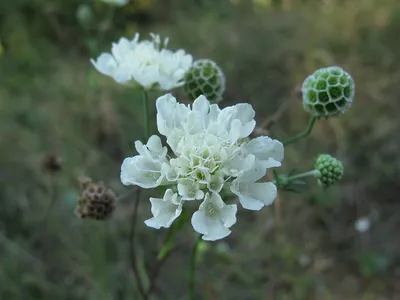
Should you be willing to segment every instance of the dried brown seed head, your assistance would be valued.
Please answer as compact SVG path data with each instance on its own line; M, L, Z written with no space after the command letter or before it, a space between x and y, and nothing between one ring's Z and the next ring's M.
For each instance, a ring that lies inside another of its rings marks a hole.
M99 220L104 220L110 218L115 208L117 198L115 194L111 189L107 188L103 182L94 182L87 178L80 181L83 191L78 199L78 203L75 212L76 215L82 218L87 218Z

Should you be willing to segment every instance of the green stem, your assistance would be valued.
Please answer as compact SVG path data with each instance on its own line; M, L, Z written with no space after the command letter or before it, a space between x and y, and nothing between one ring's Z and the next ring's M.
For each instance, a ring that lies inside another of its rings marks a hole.
M160 261L161 261L166 258L172 249L173 247L173 242L177 232L180 229L176 230L176 227L173 225L168 232L166 237L160 250L157 256L157 260Z
M314 176L318 174L320 172L317 170L313 170L311 171L310 171L298 174L292 176L287 178L288 181L292 181L298 179L306 177Z
M144 88L142 91L142 94L143 110L145 121L145 137L147 140L150 136L150 118L149 113L148 96L147 92Z
M129 251L129 255L131 266L138 290L142 298L142 299L146 299L146 292L144 286L143 281L139 273L138 261L137 260L138 258L136 250L135 235L136 237L136 223L138 214L138 210L140 201L141 188L135 187L136 196L134 200L133 209L133 214L131 218L131 229L130 236Z
M306 130L287 140L283 142L284 146L286 146L298 140L302 139L306 137L311 133L315 123L318 119L318 117L314 116L309 120L308 126Z
M165 238L161 248L157 256L157 259L154 267L150 277L150 282L149 287L147 291L147 298L145 299L150 299L151 294L152 294L156 286L156 282L161 269L165 262L173 251L177 248L174 245L174 239L177 234L183 227L189 219L189 217L184 211L183 214L173 223L168 232Z
M195 276L196 262L198 250L201 239L201 235L199 235L195 245L192 252L190 260L189 275L189 299L191 300L195 300Z

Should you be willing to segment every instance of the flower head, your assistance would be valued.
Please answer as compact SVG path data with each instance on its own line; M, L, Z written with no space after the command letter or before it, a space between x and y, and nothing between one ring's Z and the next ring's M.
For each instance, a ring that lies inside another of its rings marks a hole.
M315 116L324 117L336 116L347 111L347 109L351 106L355 93L355 89L354 82L350 74L344 71L341 67L333 67L323 68L318 70L311 75L307 77L302 86L303 104L305 110Z
M343 177L344 169L342 162L335 158L327 154L322 154L318 156L315 165L315 169L319 171L316 176L320 184L325 187L329 187L338 181Z
M194 62L192 66L186 74L185 79L185 83L184 88L191 101L195 100L198 96L203 95L211 102L218 102L222 100L222 96L225 90L225 76L220 67L213 61L209 59L199 59Z
M183 50L179 50L175 52L166 49L168 38L162 44L159 36L152 34L152 40L139 41L139 34L136 34L132 40L121 38L117 43L113 43L111 53L103 53L95 60L91 59L92 63L98 71L113 78L117 82L123 84L130 84L140 86L147 90L151 89L170 90L180 86L184 84L184 78L185 74L192 64L192 56L188 54Z
M239 104L221 109L216 104L212 104L203 96L199 96L190 107L177 102L173 95L167 94L157 99L157 125L159 133L164 135L171 150L169 155L157 136L152 136L146 145L136 141L136 148L139 154L133 157L126 158L121 167L121 180L124 185L135 184L145 188L154 188L163 184L176 185L178 201L169 201L167 206L164 195L164 202L151 200L153 207L157 206L159 210L166 209L164 215L169 215L168 220L172 220L173 212L186 202L202 201L198 211L192 216L192 224L195 230L203 235L204 240L213 240L222 238L231 233L229 229L236 221L236 204L227 205L219 194L222 189L232 192L232 196L238 196L243 207L252 210L258 210L274 201L277 191L276 186L270 182L258 182L266 173L268 168L280 166L283 158L283 145L279 141L263 136L250 140L248 137L255 128L255 113L250 104Z
M101 220L109 219L112 215L115 209L117 198L114 192L110 189L102 182L93 182L90 178L80 180L81 186L83 190L78 200L78 203L74 213L81 218L88 218L92 219Z

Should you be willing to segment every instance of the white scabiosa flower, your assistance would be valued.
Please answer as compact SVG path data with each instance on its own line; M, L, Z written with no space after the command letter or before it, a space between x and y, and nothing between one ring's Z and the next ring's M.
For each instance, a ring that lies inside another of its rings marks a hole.
M152 204L151 210L154 217L145 221L145 223L147 226L159 229L162 227L168 228L172 223L175 219L179 217L182 211L182 205L181 198L170 189L165 192L163 199L154 198L150 198L151 206Z
M226 205L220 196L215 193L210 194L206 193L205 200L200 205L199 210L194 213L191 220L192 225L195 230L203 235L203 240L217 240L228 236L231 232L228 228L236 223L236 218L237 206L234 204Z
M166 174L166 170L168 167L166 155L167 151L167 147L162 147L160 138L157 136L152 136L146 145L144 145L139 141L135 142L135 147L139 154L139 155L125 159L121 167L121 180L124 185L138 185L144 188L155 188L161 184Z
M169 216L186 201L196 203L199 199L202 203L192 217L193 229L203 235L203 240L218 240L230 234L230 228L236 221L236 205L226 204L219 194L222 189L232 192L231 196L238 197L242 207L251 210L259 210L263 207L272 204L277 194L277 187L271 182L259 182L266 174L268 168L280 166L284 155L283 144L276 140L262 136L252 140L248 138L255 127L255 112L250 104L239 104L221 109L215 104L211 104L204 96L200 96L189 106L179 103L172 95L168 94L156 99L157 125L159 133L165 136L171 151L168 155L166 148L162 146L160 138L153 135L145 145L137 141L135 145L139 155L130 158L126 158L121 168L121 182L126 185L134 184L146 188L153 188L162 185L173 185L181 202L173 201L175 208L171 203L165 210ZM152 199L152 206L162 210L166 204Z
M140 86L147 90L156 89L167 91L183 85L185 74L192 64L192 56L186 53L182 49L175 52L166 49L168 38L162 44L159 35L152 34L152 40L147 40L139 41L139 34L136 34L132 40L122 38L116 43L112 44L111 53L103 53L95 60L91 59L92 63L99 72L103 74L111 77L117 82L123 84L128 84L136 86Z
M265 174L265 169L264 169L257 166L252 169L244 173L240 176L233 180L231 187L231 191L235 194L239 196L239 200L243 207L250 210L260 210L264 206L272 204L275 199L277 195L277 187L273 183L269 182L257 183L258 180L262 178Z

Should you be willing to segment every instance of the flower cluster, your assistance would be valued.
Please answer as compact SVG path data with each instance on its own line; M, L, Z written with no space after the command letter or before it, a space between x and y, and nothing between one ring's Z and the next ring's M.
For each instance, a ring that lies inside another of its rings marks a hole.
M193 215L191 221L193 228L202 235L204 240L215 240L223 238L230 234L229 228L236 222L237 204L226 204L220 194L223 189L238 198L243 207L250 210L260 210L263 206L271 204L276 197L277 187L271 182L257 182L266 175L267 169L280 166L284 155L283 143L265 136L258 137L252 140L248 138L255 126L255 112L250 104L239 104L221 109L216 104L212 104L203 96L198 97L191 107L178 103L172 95L168 94L156 99L158 133L165 136L172 153L168 153L168 148L162 145L160 137L152 135L145 146L139 140L134 144L139 155L125 159L121 167L121 182L126 185L137 185L143 188L154 188L161 185L172 186L165 193L162 199L151 198L153 217L145 222L148 226L156 228L169 227L181 213L184 202L191 201L202 201L198 209Z
M113 78L117 82L123 84L130 84L142 87L147 90L154 89L158 89L167 91L183 85L184 83L184 77L186 73L192 65L192 56L186 53L182 49L175 52L166 49L168 38L162 43L159 35L152 34L152 40L147 40L139 41L139 34L136 34L132 40L121 38L117 43L113 43L111 53L103 53L95 60L90 60L98 71Z

